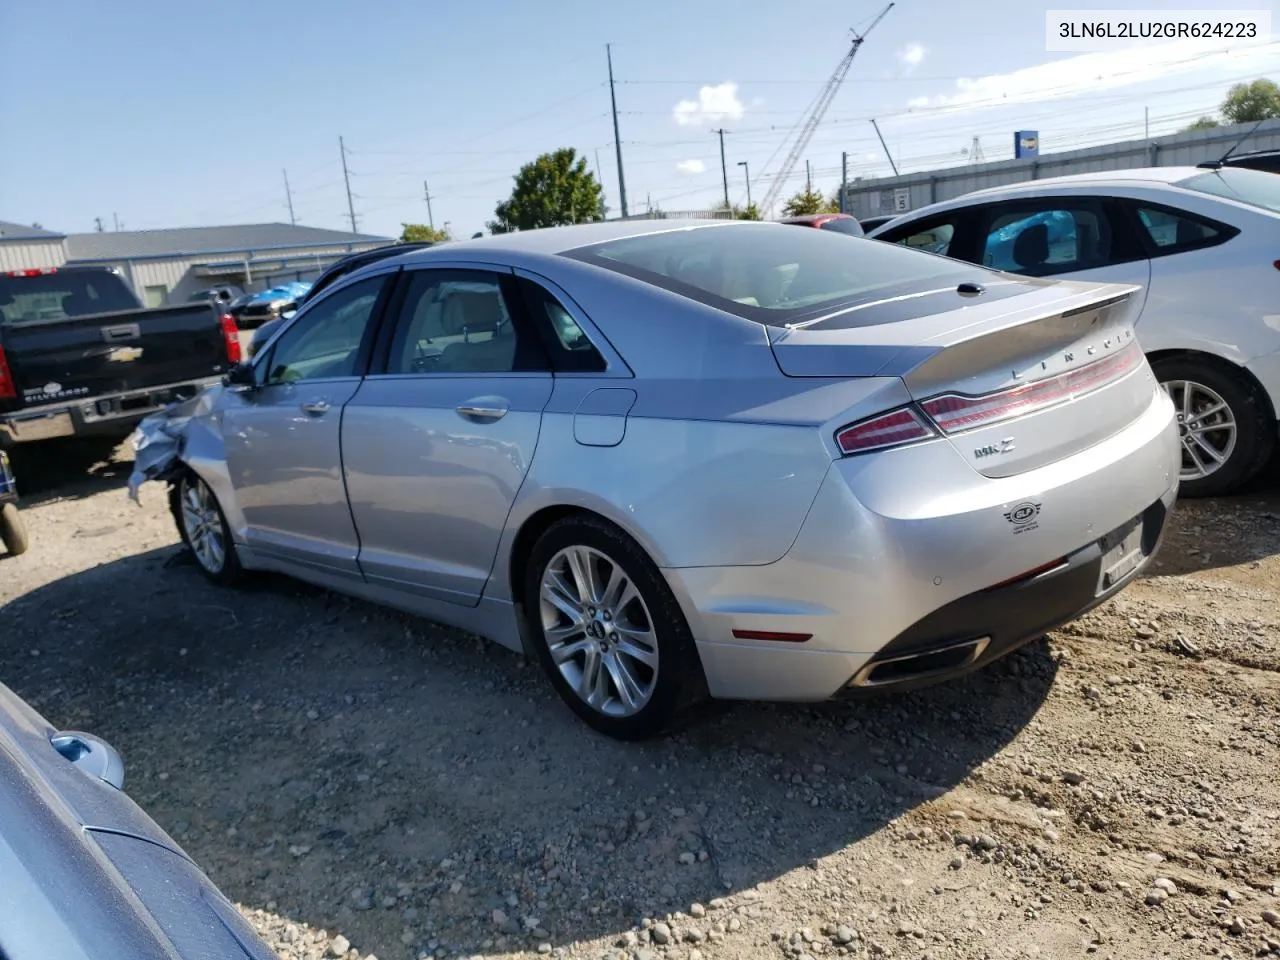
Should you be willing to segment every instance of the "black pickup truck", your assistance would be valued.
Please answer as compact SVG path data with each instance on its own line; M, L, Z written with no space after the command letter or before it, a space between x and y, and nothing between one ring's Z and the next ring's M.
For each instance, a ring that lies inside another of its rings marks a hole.
M31 441L90 436L124 438L142 418L211 384L242 358L238 330L233 319L205 300L145 310L118 272L106 267L73 267L0 272L0 449Z

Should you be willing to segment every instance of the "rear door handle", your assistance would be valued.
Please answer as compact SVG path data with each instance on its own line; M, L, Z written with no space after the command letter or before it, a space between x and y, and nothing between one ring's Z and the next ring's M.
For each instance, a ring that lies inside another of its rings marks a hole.
M478 422L494 422L504 417L509 411L509 403L504 398L496 397L480 397L468 401L458 406L456 410L459 415L467 419Z
M321 416L329 410L330 406L326 399L321 398L317 398L302 404L301 409L305 412L313 416Z

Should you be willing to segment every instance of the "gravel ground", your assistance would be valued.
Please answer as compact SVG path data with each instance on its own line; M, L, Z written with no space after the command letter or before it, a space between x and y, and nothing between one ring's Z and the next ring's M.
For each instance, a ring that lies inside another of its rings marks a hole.
M863 956L924 958L1250 956L1280 951L1280 502L1274 485L1238 499L1180 504L1157 570L1078 623L966 680L922 692L854 704L724 707L672 740L629 747L595 736L560 705L534 665L471 636L272 576L230 593L208 586L179 547L158 486L144 489L141 509L125 498L126 463L66 461L38 480L25 512L33 543L27 556L0 561L0 678L61 726L93 729L123 751L130 793L187 849L284 958L579 957L625 960Z

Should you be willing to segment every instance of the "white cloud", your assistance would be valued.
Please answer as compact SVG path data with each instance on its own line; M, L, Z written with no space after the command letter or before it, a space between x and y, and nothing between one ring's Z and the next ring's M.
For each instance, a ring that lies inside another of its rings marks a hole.
M923 61L927 52L924 46L916 42L911 42L896 54L906 73L913 72Z
M1177 75L1210 70L1237 72L1248 69L1247 61L1258 61L1261 67L1272 54L1265 46L1240 46L1236 49L1205 52L1202 41L1179 42L1070 56L1003 74L957 80L955 91L930 97L916 97L907 102L910 109L941 108L946 112L977 109L1013 104L1051 101L1081 94L1142 84Z
M738 97L738 84L731 82L726 82L713 86L704 86L700 88L697 100L681 100L674 107L673 116L677 124L684 126L695 126L707 123L719 123L725 120L733 120L743 117L744 105Z
M687 159L676 164L677 169L682 173L693 175L704 173L706 169L705 163L699 159Z

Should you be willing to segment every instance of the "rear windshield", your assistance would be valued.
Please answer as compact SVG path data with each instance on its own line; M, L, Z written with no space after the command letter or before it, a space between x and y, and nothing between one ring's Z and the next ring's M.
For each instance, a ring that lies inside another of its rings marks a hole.
M849 218L836 218L822 223L819 229L855 236L864 236L865 234L861 226L855 219Z
M915 292L957 285L961 280L991 277L989 270L872 239L856 243L825 230L797 229L784 225L743 223L723 226L687 228L605 242L566 252L565 256L606 267L714 307L766 325L780 326L824 315L832 310Z
M1196 175L1175 184L1180 187L1229 199L1280 213L1280 175L1255 170L1235 168L1226 168Z
M119 276L109 272L60 272L28 277L14 277L0 274L0 314L3 324L10 325L48 321L104 312L138 309L139 305Z

